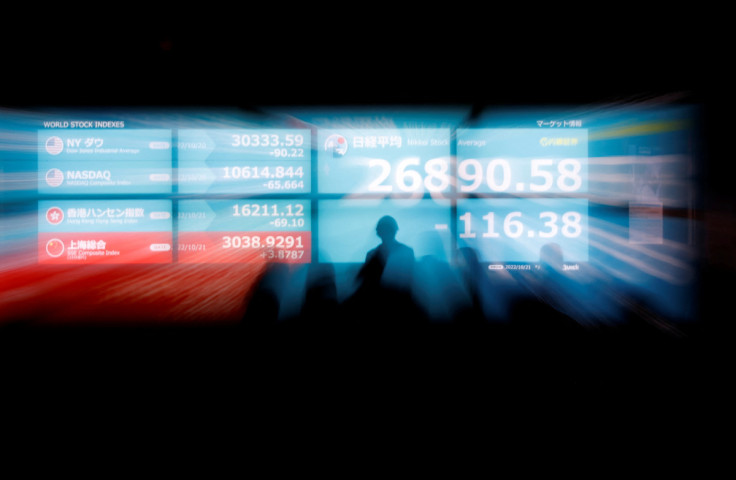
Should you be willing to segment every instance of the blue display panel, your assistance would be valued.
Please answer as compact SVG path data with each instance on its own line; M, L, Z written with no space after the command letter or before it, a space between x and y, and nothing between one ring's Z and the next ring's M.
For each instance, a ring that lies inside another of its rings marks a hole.
M289 263L305 263L311 261L311 202L302 199L294 200L262 200L243 199L239 200L183 200L179 202L178 219L178 258L181 263L249 263L266 261Z
M532 263L546 260L544 255L557 253L561 255L561 262L588 262L588 199L498 199L486 198L457 200L457 227L458 247L470 247L477 251L481 260L487 262L517 262Z
M457 164L458 192L463 193L505 193L522 194L571 193L586 192L588 188L588 130L575 128L541 129L478 128L478 129L457 129Z
M451 137L449 128L394 128L390 129L325 129L318 132L318 150L319 188L321 193L369 193L373 194L420 193L441 194L451 189Z
M376 228L379 219L386 215L392 216L399 225L396 240L407 245L413 249L417 258L430 255L447 260L451 258L451 202L440 199L383 199L379 200L359 199L341 199L339 200L322 200L318 202L319 216L318 261L323 262L350 263L360 263L365 261L367 252L382 241L377 235Z
M311 189L311 132L305 129L181 129L178 133L178 188L181 193L238 193L251 194L274 193L308 193Z
M170 200L51 200L38 202L38 246L39 262L49 264L145 263L168 263L172 261L172 205Z
M42 194L113 194L168 193L172 192L172 168L171 131L164 129L56 129L38 131L38 191Z

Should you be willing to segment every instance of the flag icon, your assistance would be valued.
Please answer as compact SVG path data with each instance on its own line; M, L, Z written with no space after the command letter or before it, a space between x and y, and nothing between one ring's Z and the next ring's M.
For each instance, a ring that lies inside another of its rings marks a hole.
M63 171L62 173L59 169L53 168L48 170L45 177L48 185L52 187L56 187L60 186L63 182L64 177L63 176Z
M46 215L46 220L51 224L56 225L62 222L64 218L64 214L62 210L58 207L52 207L47 210Z
M63 242L58 239L52 239L47 242L46 247L46 251L49 256L53 257L57 257L61 256L64 252L65 248Z
M47 152L51 155L56 155L60 154L63 150L63 141L59 136L54 136L47 139L45 146Z

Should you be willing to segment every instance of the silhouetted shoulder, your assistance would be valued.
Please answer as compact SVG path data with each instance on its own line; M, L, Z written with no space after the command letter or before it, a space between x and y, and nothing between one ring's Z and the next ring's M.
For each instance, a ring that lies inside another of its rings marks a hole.
M410 257L413 259L415 255L413 248L401 243L397 243L395 250L391 253L397 255L404 257Z

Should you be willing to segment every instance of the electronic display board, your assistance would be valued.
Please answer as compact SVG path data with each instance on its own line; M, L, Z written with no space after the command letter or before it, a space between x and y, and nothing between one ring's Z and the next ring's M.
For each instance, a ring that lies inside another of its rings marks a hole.
M45 264L147 263L170 263L172 259L172 224L170 200L50 200L38 202L38 250L39 262Z
M389 194L396 193L419 193L441 194L449 191L452 183L451 172L451 140L450 129L446 128L345 129L321 129L318 133L319 193L353 194L360 193Z
M552 199L528 198L520 199L494 198L492 199L464 199L458 201L457 212L459 244L471 247L480 253L480 257L483 261L492 263L513 262L535 263L543 260L543 249L548 246L557 249L563 262L588 262L588 199Z
M38 131L38 193L45 194L131 194L172 193L172 181L171 129L50 129Z
M311 203L304 200L262 200L245 199L241 200L183 200L179 202L178 219L178 258L181 263L238 263L259 262L308 263L311 258Z
M257 129L176 129L176 161L170 155L171 130L56 130L39 134L39 173L46 171L39 193L169 193L172 167L176 162L176 191L195 197L176 200L175 261L185 263L241 263L267 261L305 264L313 260L313 244L318 251L317 261L362 262L365 253L349 249L366 248L369 241L357 244L351 237L373 236L372 225L380 216L392 214L401 218L401 234L415 241L428 231L443 238L442 255L451 259L453 245L477 248L483 261L492 263L539 262L539 251L545 242L559 244L569 262L587 262L587 200L568 198L538 198L585 194L588 184L588 142L586 129L459 128L454 139L450 128L316 128L317 192L312 192L312 129ZM313 201L319 218L319 238L312 242ZM62 167L57 181L50 162ZM236 199L216 199L221 194L242 195ZM344 195L344 199L327 199L321 195ZM288 198L267 198L274 193ZM511 194L521 198L496 198ZM413 199L386 198L399 195Z
M376 231L377 222L384 216L392 216L398 225L396 240L412 248L417 258L427 255L431 255L446 260L451 258L451 204L449 200L437 199L341 199L319 201L319 261L346 263L360 263L365 261L367 252L381 242Z
M183 193L238 193L247 194L270 193L309 193L311 186L311 132L305 129L179 129L178 134L178 192Z
M588 142L586 129L560 128L553 130L522 128L479 128L475 129L457 129L457 175L459 191L463 193L512 193L517 194L578 193L587 191L588 177Z
M604 111L559 114L551 109L503 110L448 115L444 112L327 111L297 112L292 113L226 113L105 113L57 112L53 115L21 116L12 125L24 147L0 152L4 182L3 245L8 255L33 249L27 256L35 265L170 264L194 271L238 265L256 274L264 264L287 264L291 273L311 264L333 264L341 282L340 295L350 294L350 273L361 269L370 252L383 242L376 229L380 220L389 216L397 223L396 241L409 246L422 266L447 264L447 278L466 279L468 262L490 280L527 282L525 271L542 278L552 263L570 279L610 275L643 291L660 282L676 286L693 278L692 257L686 255L695 236L691 215L693 202L690 122L689 111ZM663 308L673 289L658 289L651 298L661 298ZM414 279L425 289L430 279Z

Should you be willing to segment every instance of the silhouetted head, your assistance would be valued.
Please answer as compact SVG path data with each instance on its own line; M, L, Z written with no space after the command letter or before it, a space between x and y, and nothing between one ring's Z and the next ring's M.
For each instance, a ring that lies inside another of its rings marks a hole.
M540 250L540 262L546 266L555 268L556 269L561 269L563 262L563 253L561 248L558 244L554 243L550 243L544 245Z
M467 247L462 247L457 250L456 255L456 260L459 265L463 268L476 269L479 265L479 261L477 253L474 249Z
M398 230L398 225L396 221L393 217L389 216L383 216L378 222L376 228L377 235L384 241L393 240L395 237Z

